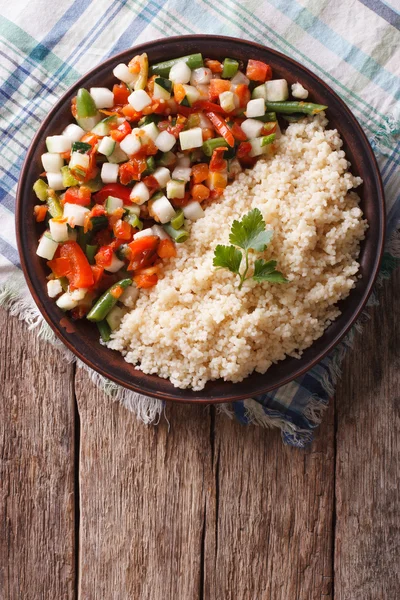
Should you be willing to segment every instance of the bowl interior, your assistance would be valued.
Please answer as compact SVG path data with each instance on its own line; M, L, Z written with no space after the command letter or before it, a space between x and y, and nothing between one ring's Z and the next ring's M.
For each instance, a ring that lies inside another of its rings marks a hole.
M39 308L56 333L76 355L100 373L122 385L143 394L176 401L218 402L244 398L262 393L287 383L310 368L332 349L354 322L365 304L378 271L383 247L385 213L381 180L371 148L356 119L336 94L321 80L296 62L270 49L238 39L213 36L189 36L155 41L126 51L106 61L80 79L54 107L38 132L28 152L20 178L17 202L17 234L22 264L29 287ZM275 77L285 78L289 84L299 81L309 90L311 101L328 105L329 128L338 128L344 142L344 150L352 165L352 173L360 176L365 183L357 190L361 197L361 207L370 226L361 247L360 266L361 278L347 299L339 304L342 314L311 347L306 350L300 359L288 358L272 366L265 375L254 373L240 383L234 384L220 380L209 382L201 392L177 389L168 381L153 375L147 375L125 362L121 355L104 347L99 343L97 328L85 320L74 322L65 315L47 295L45 281L48 272L45 262L35 254L41 228L34 223L32 208L35 203L32 187L42 169L39 156L45 151L45 137L59 133L70 121L70 102L79 87L110 86L116 82L111 71L119 62L127 62L135 53L147 51L151 63L200 51L206 57L221 59L228 56L242 60L253 58L268 62L272 67Z

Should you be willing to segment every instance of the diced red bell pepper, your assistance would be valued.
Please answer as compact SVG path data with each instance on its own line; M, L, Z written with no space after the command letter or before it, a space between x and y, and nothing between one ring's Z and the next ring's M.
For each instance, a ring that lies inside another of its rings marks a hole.
M153 267L145 268L141 269L135 273L134 278L135 283L138 288L142 288L146 289L155 286L158 282L158 274L159 270L157 265Z
M54 258L50 261L47 262L47 264L53 273L56 278L66 277L69 272L70 272L71 268L71 264L69 258L62 258Z
M209 166L209 170L212 172L217 172L225 170L227 167L227 161L223 157L223 153L228 149L225 147L219 147L214 149L211 160Z
M205 59L205 63L206 67L210 69L212 73L221 73L223 70L223 66L221 62L217 60L211 59Z
M221 79L211 79L209 86L209 100L214 101L218 99L220 94L226 91L230 90L231 85L230 81Z
M225 121L222 117L217 114L213 112L206 112L206 116L210 119L216 131L225 139L229 146L233 147L235 140L233 134Z
M132 239L132 229L131 225L127 222L119 218L113 226L113 232L116 238L120 240L129 241Z
M247 85L245 84L240 84L236 87L235 92L236 96L237 95L239 99L240 107L242 108L246 107L251 97L251 94L249 89Z
M85 254L77 242L71 240L62 244L60 251L60 258L68 258L71 267L70 270L66 275L72 288L86 288L91 287L94 283L94 276L87 258Z
M230 128L235 139L239 141L244 141L248 140L246 135L239 124L235 122L230 126Z
M124 83L120 83L122 84L116 84L113 86L114 102L115 105L123 105L127 104L128 100L128 98L131 92L130 91Z
M117 197L123 200L124 204L131 204L130 197L131 189L121 184L117 183L106 184L106 185L94 195L94 201L98 204L103 204L108 197L109 196Z
M249 59L246 71L246 75L250 80L262 83L272 78L272 71L271 66L263 62L251 59Z
M158 236L146 236L132 241L128 246L130 251L129 257L130 261L128 269L135 271L152 265L157 258L157 249L160 241Z
M211 111L215 113L226 114L226 113L221 106L208 100L199 100L195 102L194 101L191 111L197 111L202 110L207 111Z
M110 130L110 137L114 140L119 142L123 140L127 135L131 133L132 129L130 125L127 121L125 121L115 129Z
M89 188L85 186L75 186L67 189L65 193L64 199L64 203L68 203L75 204L83 206L89 206L91 202L91 192Z
M251 142L243 142L239 144L236 154L238 159L240 159L248 156L248 155L251 151L252 147L250 143Z
M95 262L97 266L105 268L111 264L113 255L113 247L110 245L106 245L108 246L103 246L99 249L94 258L95 258Z
M176 257L177 253L175 245L170 239L165 239L161 240L157 249L157 253L160 258L165 258Z

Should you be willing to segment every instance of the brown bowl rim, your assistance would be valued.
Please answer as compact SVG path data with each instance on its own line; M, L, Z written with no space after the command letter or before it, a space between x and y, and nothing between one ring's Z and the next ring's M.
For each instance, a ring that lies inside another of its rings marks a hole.
M206 34L196 34L161 38L143 43L124 50L106 59L84 74L74 83L67 90L54 105L40 126L29 147L22 167L17 187L15 220L17 244L23 273L31 294L43 317L58 337L74 355L95 371L125 388L140 394L144 394L161 400L195 404L215 404L240 400L264 394L283 386L300 377L309 371L322 360L335 348L348 332L362 313L377 279L384 251L386 223L386 213L383 184L377 161L368 139L357 119L342 99L328 84L302 64L282 53L262 44L230 36ZM305 71L310 77L318 82L335 98L363 141L373 169L379 193L376 200L379 210L381 223L379 231L379 242L369 280L355 312L324 350L320 352L304 366L297 369L277 383L268 385L252 394L242 393L221 398L209 398L205 397L193 398L177 397L161 391L153 392L142 390L139 386L123 380L105 369L94 365L90 359L78 350L74 346L66 337L60 324L53 321L47 312L38 294L26 264L25 251L20 229L21 219L23 182L26 177L30 159L46 125L65 102L73 88L84 86L85 81L96 73L99 67L104 67L129 54L144 52L158 44L180 42L193 42L193 40L208 40L238 43L268 52Z

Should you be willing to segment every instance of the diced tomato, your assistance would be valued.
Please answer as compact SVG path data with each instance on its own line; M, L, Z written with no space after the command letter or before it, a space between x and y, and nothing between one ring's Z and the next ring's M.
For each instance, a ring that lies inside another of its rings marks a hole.
M115 84L113 87L114 100L114 104L119 105L123 105L127 104L128 100L128 98L131 92L130 91L124 83L120 83L122 84Z
M83 135L80 141L88 144L92 146L93 149L95 145L96 145L99 139L98 136L92 133L88 132Z
M246 75L250 80L262 83L272 78L272 71L271 66L263 62L251 59L249 59L246 71Z
M130 197L131 189L119 183L110 183L112 184L107 184L99 191L94 195L94 201L98 204L103 204L108 197L111 196L119 198L123 200L124 204L131 204Z
M215 113L226 114L222 107L219 105L208 100L199 100L195 102L194 102L191 110L194 111L202 110L207 111L211 111Z
M151 156L157 154L158 150L158 149L154 142L149 138L148 137L146 144L142 144L142 147L140 153L139 151L139 155L144 156Z
M132 237L132 229L131 225L127 222L120 219L113 225L113 232L116 238L122 240L126 241L130 241Z
M104 268L96 264L95 265L91 265L91 267L94 279L94 286L96 286L98 284L102 277L104 272Z
M250 143L251 142L243 142L239 144L236 154L238 159L241 159L247 156L251 151L252 147Z
M251 94L249 89L247 85L245 84L240 84L236 87L235 92L239 99L240 107L242 108L247 106L247 104L251 98Z
M52 271L55 277L59 278L67 276L71 269L71 264L69 258L62 258L54 258L50 261L47 262L47 264Z
M42 222L45 220L48 209L47 205L43 204L41 205L35 205L34 208L34 214L35 216L36 222Z
M206 116L210 119L216 131L225 139L229 146L233 147L235 142L233 134L227 124L225 120L219 115L215 113L211 112L206 112Z
M110 265L112 261L113 253L113 248L109 245L105 246L103 246L99 249L94 258L95 258L95 263L99 266L104 268Z
M192 199L191 194L189 190L187 190L183 198L174 198L170 200L170 201L175 208L179 208L187 205Z
M223 153L228 149L225 147L217 147L213 152L211 160L209 166L209 170L213 172L219 172L225 170L227 167L227 161L223 159Z
M156 178L152 175L151 175L144 177L142 181L143 181L149 190L150 196L160 187L158 182Z
M113 214L108 216L109 229L112 230L116 222L121 219L124 214L124 209L122 208L117 208L113 213Z
M90 216L93 217L101 216L105 214L106 214L105 208L103 205L99 204L95 204L91 209L90 212Z
M71 266L70 271L66 275L72 288L85 288L90 287L94 284L94 279L91 267L85 254L77 242L71 240L63 243L60 249L60 258L68 258Z
M121 111L125 117L132 121L138 121L143 115L143 113L141 112L136 111L130 104L126 104L121 110Z
M244 141L248 140L246 135L239 124L235 122L233 124L229 126L235 139L239 141Z
M215 199L219 199L217 198L221 197L224 192L224 188L216 188L210 192L210 199L214 200Z
M208 164L206 163L199 163L192 166L192 175L194 183L197 184L202 182L206 180L208 176L209 171Z
M161 258L165 258L176 257L177 253L175 245L170 239L164 239L160 241L157 251L158 256Z
M132 241L128 246L130 252L128 256L130 260L128 270L132 270L135 271L152 265L157 258L157 251L159 240L158 236L146 236Z
M126 185L134 181L137 175L137 171L134 166L131 162L127 162L119 165L118 173L121 184Z
M64 203L77 204L81 206L89 206L91 202L91 192L89 188L85 186L74 186L67 189L65 193L64 199Z
M132 129L130 125L127 121L125 121L115 129L110 130L110 137L114 140L119 142L123 140L127 135L131 133Z
M203 141L205 141L214 137L214 130L210 128L206 128L202 129L202 137Z
M201 202L205 200L209 197L210 193L210 191L208 187L202 184L195 184L192 189L191 191L193 199L199 202Z
M230 90L231 85L230 81L221 79L211 79L209 86L209 100L212 101L218 100L219 94Z
M158 267L152 267L148 268L144 268L136 272L134 276L134 280L137 287L146 289L155 286L158 282Z
M182 84L175 84L173 88L174 96L175 99L178 104L182 104L181 103L184 99L186 95L185 89L184 88Z
M206 67L210 69L213 73L221 73L223 69L223 67L222 63L217 60L209 59L205 59L205 63Z

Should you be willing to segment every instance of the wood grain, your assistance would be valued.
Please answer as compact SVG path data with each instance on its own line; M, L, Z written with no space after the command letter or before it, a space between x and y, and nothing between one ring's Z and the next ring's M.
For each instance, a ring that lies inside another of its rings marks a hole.
M366 324L364 335L357 338L352 354L346 362L343 377L337 391L337 414L336 515L335 574L335 600L391 600L399 597L400 563L400 368L400 272L396 271L392 282L384 287L380 297L380 306L373 310L371 321Z
M244 427L221 416L217 417L214 459L214 472L218 483L217 504L207 521L205 577L205 598L249 600L298 600L331 599L332 553L333 475L334 470L333 439L333 409L331 408L312 447L304 451L283 446L278 430L265 431L257 427Z
M209 440L210 420L208 410L202 407L174 406L168 410L171 427L170 432L165 421L156 427L139 424L134 416L102 394L90 381L86 372L78 369L76 381L76 392L81 423L80 480L81 511L80 516L80 599L118 600L193 599L199 598L202 581L202 550L206 500L211 483L211 450Z
M75 599L74 506L74 426L73 367L65 364L49 344L37 340L37 332L29 332L25 325L0 308L0 380L4 389L0 406L0 596L2 600Z

